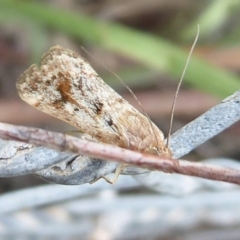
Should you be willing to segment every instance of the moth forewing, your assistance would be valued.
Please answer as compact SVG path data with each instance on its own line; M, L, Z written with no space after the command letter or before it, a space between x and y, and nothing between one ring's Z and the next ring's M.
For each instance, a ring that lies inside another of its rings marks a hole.
M160 156L170 157L171 153L169 149L165 147L163 133L145 116L138 111L111 88L103 81L86 61L78 54L72 51L57 46L50 49L43 57L39 68L35 65L33 65L21 75L17 82L17 89L19 94L22 99L31 105L42 111L69 123L81 131L90 135L101 142L110 144L129 149L143 152L159 154Z

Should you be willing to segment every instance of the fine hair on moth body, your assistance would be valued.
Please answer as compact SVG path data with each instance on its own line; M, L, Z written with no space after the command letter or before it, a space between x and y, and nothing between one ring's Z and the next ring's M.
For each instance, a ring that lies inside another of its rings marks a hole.
M107 66L102 62L99 61L100 64L108 71L119 80L121 84L125 87L134 98L140 107L143 113L147 118L151 126L153 135L155 135L155 134L154 127L153 129L152 123L147 113L141 103L138 99L137 97L129 86L114 72ZM89 56L95 60L96 60L93 56L88 50L83 47L82 48ZM158 154L159 154L157 148L153 148L152 151ZM155 136L156 140L157 141L158 141L157 137Z
M103 81L87 62L77 53L59 46L53 47L43 56L39 67L34 64L27 69L19 78L16 85L19 94L22 99L32 106L44 112L71 124L82 132L90 136L96 141L113 145L132 150L138 151L145 153L158 155L164 158L171 158L171 151L164 142L164 136L160 129L146 116L142 114L131 105ZM121 172L122 168L118 170L117 176Z
M158 140L156 136L155 136L155 132L153 127L152 124L153 124L151 120L148 115L143 106L135 94L129 86L114 72L106 65L102 62L95 58L88 50L83 47L82 46L83 51L88 54L91 58L98 62L102 66L109 72L118 79L120 83L124 86L133 97L136 101L140 107L143 113L147 118L152 129L152 133L155 137L156 139L157 142ZM115 183L117 179L123 170L123 169L129 165L126 164L119 164L115 172L115 176L113 180L110 180L106 177L103 178L110 183ZM158 149L154 147L151 149L151 153L154 154L161 155L158 151ZM171 152L169 149L169 157L171 157ZM166 144L166 148L168 149L168 147ZM173 113L173 110L172 111Z

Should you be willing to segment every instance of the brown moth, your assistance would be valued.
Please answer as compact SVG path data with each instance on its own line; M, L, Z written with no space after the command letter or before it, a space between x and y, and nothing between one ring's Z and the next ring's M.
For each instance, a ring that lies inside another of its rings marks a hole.
M19 78L16 85L20 97L29 104L44 112L69 123L80 130L81 132L86 133L101 142L118 146L124 148L141 152L155 154L165 157L171 157L171 152L169 148L165 146L163 133L151 121L132 106L103 81L87 62L78 54L72 51L55 45L43 57L39 68L35 65L30 66Z

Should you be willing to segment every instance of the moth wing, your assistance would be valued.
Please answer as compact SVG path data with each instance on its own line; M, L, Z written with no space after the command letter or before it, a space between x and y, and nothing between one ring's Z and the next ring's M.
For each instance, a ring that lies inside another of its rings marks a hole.
M116 145L122 147L139 150L140 143L151 136L150 142L163 141L163 133L152 123L105 83L85 60L78 54L72 51L57 46L50 49L43 57L39 68L35 65L30 66L20 77L17 82L17 89L19 94L22 99L31 105L42 111L69 123L83 132L88 134L102 142ZM153 133L153 127L156 132L155 137Z

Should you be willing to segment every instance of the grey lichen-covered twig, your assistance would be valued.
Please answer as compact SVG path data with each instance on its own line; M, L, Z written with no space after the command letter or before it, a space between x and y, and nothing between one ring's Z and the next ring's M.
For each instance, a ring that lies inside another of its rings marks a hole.
M0 177L12 177L20 175L23 175L35 172L46 168L64 160L69 160L73 159L74 155L66 152L58 152L54 150L41 147L34 147L33 145L20 142L12 141L6 141L0 138ZM41 161L36 161L36 159L41 159Z
M227 98L217 105L215 106L205 113L179 130L171 136L170 147L173 151L173 158L179 158L183 156L201 144L205 142L222 131L230 126L236 122L240 120L240 91L238 91ZM157 190L162 188L162 174L158 174L157 172L151 172L141 176L134 176L145 185L154 189Z
M166 172L183 174L196 176L235 183L240 183L240 171L236 170L210 166L199 163L193 163L182 160L178 161L169 159L159 158L155 156L151 156L129 150L107 145L103 145L95 142L91 142L62 134L49 132L44 130L21 127L13 127L12 125L0 124L0 135L2 138L23 141L33 144L56 148L61 151L71 151L80 154L89 155L101 159L109 159L154 170L160 170ZM183 154L185 154L202 143L215 135L240 119L240 92L238 91L204 114L197 119L186 126L173 135L170 142L174 157L179 157ZM73 162L77 159L77 155L69 155L68 157L72 156L70 167L66 164L61 168L61 164L56 171L62 171L63 178L65 177L66 184L75 184L89 182L89 178L76 179L72 182L70 181L71 177L71 172L79 178L86 175L86 170L91 176L93 181L106 174L112 172L116 166L116 163L105 162L106 164L101 166L102 160L92 160L91 165L88 164L89 158L85 158L85 163L79 167L77 172L72 171L77 164ZM44 174L54 182L54 174ZM65 183L58 179L56 182L61 183ZM101 168L97 171L96 166ZM2 148L0 157L2 158ZM65 172L61 170L65 168ZM81 175L85 170L85 174Z
M40 146L41 147L34 147L33 145L15 141L9 141L0 139L0 177L11 177L28 174L35 174L39 177L49 181L61 184L73 185L87 183L91 182L113 171L116 167L117 163L91 158L87 156L65 152L61 152Z
M222 101L222 102L215 106L205 113L179 130L171 136L170 143L170 148L173 149L173 154L174 158L179 158L188 153L195 148L227 128L236 122L240 120L240 91L237 91L232 95Z

